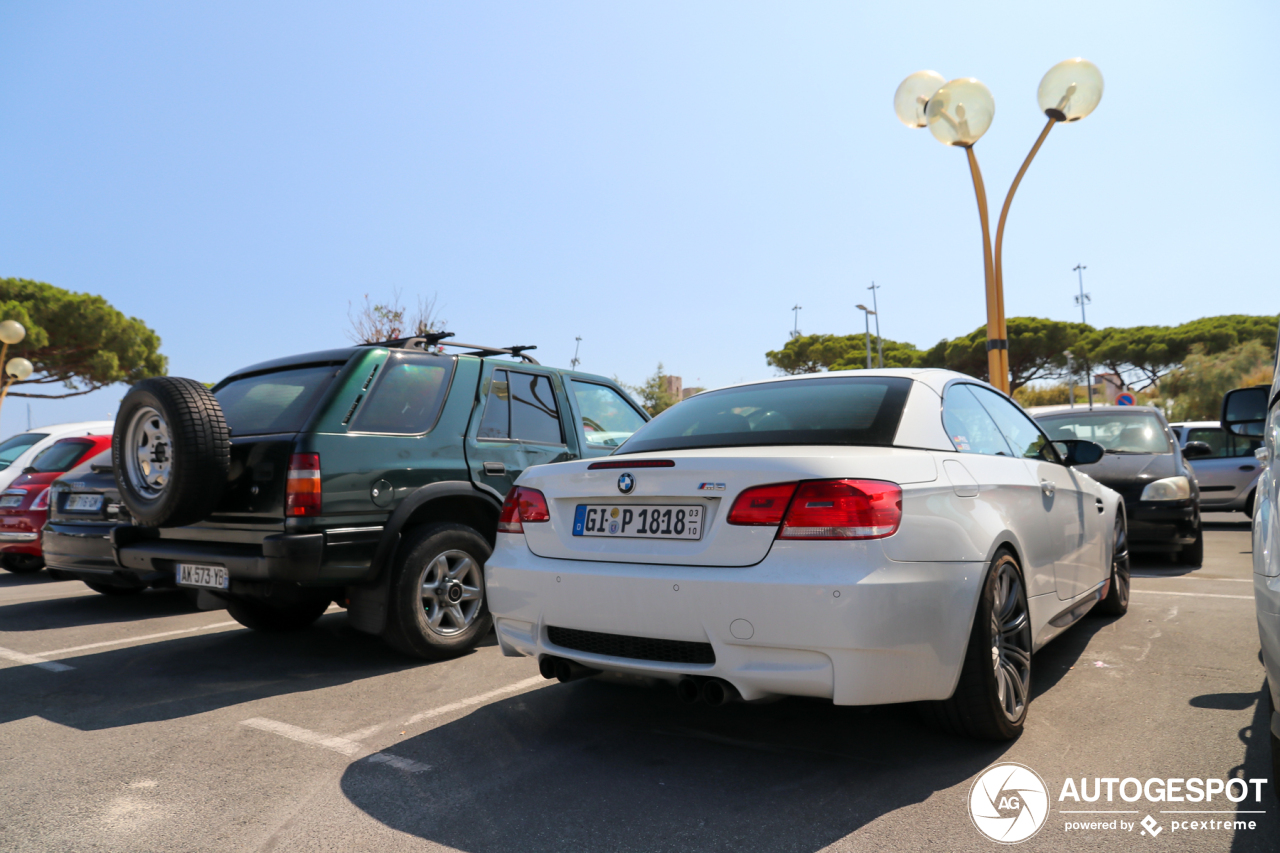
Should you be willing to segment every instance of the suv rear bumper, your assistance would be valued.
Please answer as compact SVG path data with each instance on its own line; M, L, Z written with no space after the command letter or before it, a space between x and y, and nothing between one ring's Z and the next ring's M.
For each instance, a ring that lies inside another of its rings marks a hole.
M264 537L260 546L150 538L137 539L136 528L117 528L113 538L119 565L126 570L142 574L157 572L173 574L178 563L197 563L224 566L232 579L239 580L314 583L320 580L325 544L325 534L275 534Z

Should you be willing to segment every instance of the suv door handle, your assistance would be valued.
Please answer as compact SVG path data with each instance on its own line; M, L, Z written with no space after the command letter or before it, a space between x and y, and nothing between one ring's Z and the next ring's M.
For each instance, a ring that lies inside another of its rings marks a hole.
M1042 491L1046 496L1051 497L1055 494L1055 485L1052 481L1046 480L1042 480L1040 484Z
M484 474L497 476L506 474L506 469L504 464L500 462L487 461L483 463Z

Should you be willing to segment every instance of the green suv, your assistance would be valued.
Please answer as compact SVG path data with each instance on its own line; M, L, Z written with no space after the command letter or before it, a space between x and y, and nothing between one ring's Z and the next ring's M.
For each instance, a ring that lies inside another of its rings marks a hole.
M233 617L248 628L279 632L310 626L334 601L347 608L352 625L424 659L456 655L474 646L490 629L483 574L506 496L519 473L531 465L607 455L648 418L615 383L601 377L542 366L526 353L533 347L496 348L448 342L440 334L298 355L238 370L210 390L193 380L165 377L138 382L122 401L113 436L114 473L132 524L117 525L109 536L117 564L140 584L173 582L222 599Z

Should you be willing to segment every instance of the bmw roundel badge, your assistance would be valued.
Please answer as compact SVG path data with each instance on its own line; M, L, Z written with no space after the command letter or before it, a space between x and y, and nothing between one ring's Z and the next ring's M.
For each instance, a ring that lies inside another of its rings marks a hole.
M623 473L618 480L618 489L623 494L629 494L635 489L635 479L631 473Z

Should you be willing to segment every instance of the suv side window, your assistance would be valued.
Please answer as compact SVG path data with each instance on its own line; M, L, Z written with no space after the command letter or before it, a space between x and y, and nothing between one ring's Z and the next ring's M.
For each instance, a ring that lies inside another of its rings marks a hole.
M966 453L1013 456L995 422L971 392L971 385L957 384L947 390L943 405L943 422L949 436L958 451Z
M548 376L508 370L495 370L492 375L489 395L477 437L481 439L512 439L541 444L564 444L555 392Z
M401 355L389 358L363 405L358 409L350 428L352 432L412 435L423 434L433 427L448 386L453 360L448 358Z
M614 389L603 385L572 379L571 386L581 414L583 431L588 446L602 448L613 448L618 446L646 422Z
M1048 439L1033 420L1007 399L981 386L971 386L970 389L995 421L1015 455L1027 458L1058 461L1057 456Z

